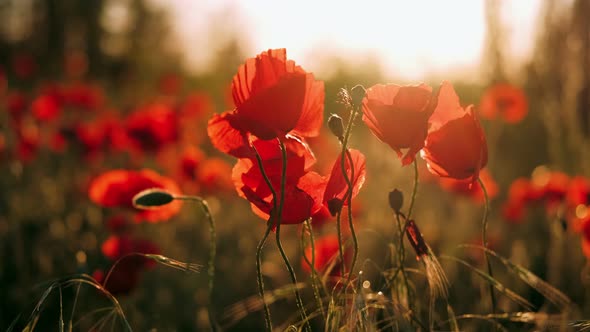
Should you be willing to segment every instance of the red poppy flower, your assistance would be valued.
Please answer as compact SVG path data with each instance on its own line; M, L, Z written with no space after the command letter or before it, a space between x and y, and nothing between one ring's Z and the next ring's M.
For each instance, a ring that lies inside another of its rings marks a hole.
M500 84L497 84L486 90L482 96L479 107L479 110L482 117L488 119L493 119L498 116L508 123L516 123L521 121L526 115L528 111L528 104L526 96L523 91L519 88L510 84L504 83Z
M19 161L26 162L30 162L36 155L38 150L41 145L40 140L40 134L38 126L34 124L30 123L24 123L16 129L17 142L16 155Z
M346 205L348 200L347 193L349 189L343 173L342 174L341 159L341 154L339 156L334 164L326 186L323 198L323 202L327 205L332 215L336 215L337 211L344 205ZM366 170L366 161L364 155L358 150L351 149L349 150L353 165L352 168L354 171L354 178L351 179L351 167L348 157L345 160L345 167L348 177L351 181L352 185L352 199L357 195L365 180Z
M128 135L134 145L143 151L158 151L166 145L177 140L179 130L178 123L178 119L173 109L164 104L153 104L142 108L131 114L126 121L126 126Z
M315 80L313 74L306 72L291 60L287 60L285 48L263 52L255 58L248 59L239 69L232 82L232 95L236 106L235 110L216 115L209 121L208 133L213 145L221 151L239 157L250 157L253 153L248 149L249 135L252 134L263 140L285 137L289 133L305 137L318 136L323 120L324 87L323 82Z
M337 235L330 235L320 237L315 240L314 247L315 251L314 258L314 269L320 273L323 273L334 262L335 262L330 272L330 276L340 276L340 270L341 262L336 262L339 258L339 243ZM309 245L304 252L305 257L311 262L312 254L312 249ZM309 273L311 270L308 263L302 257L302 269ZM351 258L350 251L345 251L344 259L348 261Z
M588 178L581 176L577 176L572 178L567 189L566 198L569 206L574 208L581 204L590 205L590 181Z
M502 209L502 216L508 221L513 223L517 223L523 220L525 212L525 204L520 202L514 201L509 200L503 204Z
M132 199L135 195L143 190L151 188L160 188L165 189L171 193L178 194L180 190L174 181L168 178L162 176L151 170L129 171L131 170L111 170L100 175L93 180L89 188L89 195L92 201L104 207L124 207L136 211L136 221L140 221L157 222L166 220L177 214L180 210L182 203L176 200L168 204L157 209L143 210L137 210L133 208Z
M287 182L285 188L285 201L281 221L282 224L295 224L302 223L322 208L321 199L325 181L320 175L314 172L308 172L295 180L293 179ZM269 219L274 203L271 191L266 184L260 184L260 180L261 176L257 165L253 164L251 160L247 159L240 159L234 168L233 173L233 178L235 186L240 196L247 199L251 204L253 212L263 219ZM273 181L273 186L280 200L280 185ZM277 206L281 203L277 200Z
M286 144L287 152L287 167L284 210L281 223L290 224L303 222L321 209L321 199L325 184L325 179L315 172L308 172L309 167L313 164L313 156L304 144L297 140L291 140ZM262 218L267 219L273 206L272 193L264 179L256 161L244 158L239 160L234 167L232 174L234 184L240 196L250 201L254 212ZM266 141L258 140L252 143L257 147L263 160L263 166L268 177L272 184L275 191L279 194L281 189L282 161L276 141Z
M135 288L139 281L140 277L140 272L146 268L154 266L155 263L151 260L138 256L129 256L120 261L114 268L110 274L106 284L103 286L113 294L124 294L129 292ZM126 236L116 236L112 235L101 245L101 250L105 257L113 261L116 261L125 256L133 253L154 254L159 254L160 250L157 246L148 240L133 238ZM96 280L100 283L104 283L106 276L103 271L97 270L93 275Z
M180 170L181 178L185 179L194 180L196 177L197 170L198 170L205 159L205 154L199 149L193 146L189 146L184 149L183 153L180 158L179 165Z
M385 85L379 84L369 88L363 101L363 120L375 136L392 148L402 160L402 165L406 165L414 161L416 153L422 149L428 130L428 119L432 113L434 104L432 94L432 89L428 86L423 84L416 86L400 86L391 84ZM402 159L402 149L409 149Z
M62 90L63 100L65 105L83 110L91 111L100 108L104 103L104 93L100 87L91 85L86 83L77 83L64 87Z
M196 179L200 187L203 191L211 193L229 191L232 187L232 180L231 178L232 166L225 161L219 158L209 158L204 160L196 172Z
M560 204L565 197L570 183L570 179L568 175L562 172L552 171L543 166L535 168L531 180L532 193L530 194L535 198L544 200L546 204L552 204L556 203Z
M189 94L184 100L180 108L180 112L183 117L190 118L196 118L201 119L204 115L208 115L213 111L214 107L213 102L208 94L202 92L196 91Z
M43 94L34 99L31 106L33 115L40 121L51 121L56 119L60 115L61 111L61 107L56 97L52 95L48 94Z
M482 204L485 200L484 194L479 182L472 183L470 179L464 180L458 180L451 178L439 178L439 183L442 188L450 192L470 197L476 202ZM486 189L490 200L496 197L498 193L498 188L497 184L487 169L483 169L479 176L483 183Z
M28 100L24 93L17 91L13 91L7 95L5 100L6 108L11 116L13 121L18 122L21 120L23 114L27 108L28 104Z
M479 170L487 165L487 144L483 131L471 105L464 109L460 104L459 99L450 83L444 81L441 85L438 95L437 105L429 121L430 126L428 132L422 154L430 171L440 176L458 179L466 179L471 178L472 182L476 180L479 175Z

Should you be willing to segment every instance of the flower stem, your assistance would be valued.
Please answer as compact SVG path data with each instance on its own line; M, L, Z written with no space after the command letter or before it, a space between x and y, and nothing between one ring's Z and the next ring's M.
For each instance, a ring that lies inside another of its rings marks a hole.
M347 194L347 198L349 225L350 230L353 241L353 256L348 277L347 284L349 284L356 263L358 252L358 240L354 228L352 214L352 196L354 176L354 165L348 149L348 142L351 135L354 120L357 114L360 110L361 105L353 105L344 134L341 141L342 146L341 159L341 170L348 187ZM345 158L349 160L351 175L349 179L346 169ZM341 248L343 244L340 235L339 238L339 244ZM341 264L345 264L343 260Z
M197 196L186 196L182 195L180 196L174 196L174 200L186 200L195 201L199 203L209 224L209 250L208 273L209 280L208 281L209 317L212 331L216 330L216 325L213 313L213 296L215 273L216 245L216 232L215 223L208 204L206 200Z
M296 302L303 322L305 322L306 330L311 330L303 302L298 289L296 276L293 268L283 248L280 238L280 232L282 215L284 204L287 169L287 155L285 147L282 141L278 139L282 157L282 166L281 187L279 204L277 213L275 215L277 216L275 225L276 229L276 240L277 246L289 273L293 284L296 298Z
M273 225L271 220L269 220L267 228L263 237L260 241L257 247L256 256L256 263L257 279L260 297L263 302L265 319L265 325L268 332L272 331L272 323L269 306L266 301L264 291L264 284L262 276L261 268L262 260L261 261L262 250L271 230Z
M340 267L341 276L343 277L345 274L345 265L344 256L343 252L344 252L343 246L344 242L343 243L341 224L341 219L342 209L339 209L337 213L337 224L336 222L337 233L339 246L338 247L339 251Z
M487 240L488 214L489 210L489 197L487 191L483 182L479 177L478 182L481 188L484 195L485 202L482 223L482 244L486 250L488 245ZM489 287L491 304L492 308L492 313L495 314L496 302L493 284L492 286L490 283ZM492 279L493 277L492 267L487 250L484 254L488 272L489 275Z
M410 220L411 218L411 214L412 214L415 201L417 194L418 187L419 183L419 175L417 162L415 159L413 163L414 173L414 182L412 194L410 204L408 211L407 218L405 219Z
M272 321L269 307L266 301L264 289L264 286L261 269L262 259L262 250L273 226L273 212L271 212L271 215L268 221L267 228L263 237L257 246L256 259L257 277L259 292L264 308L266 331L271 332L272 330ZM276 211L277 207L277 195L272 184L265 171L262 159L255 146L250 144L254 151L258 166L265 182L270 189L273 199L273 209L272 211Z
M350 282L351 278L355 265L357 259L358 251L358 240L354 229L352 211L352 196L353 184L352 182L354 178L354 167L352 158L348 149L345 149L345 153L349 161L350 165L351 175L348 179L345 169L344 162L341 163L342 170L346 181L348 186L347 199L347 209L348 215L349 227L353 241L354 250L353 253L353 258L351 263L350 270L347 280L347 286Z
M323 307L323 303L322 303L320 290L318 286L319 281L317 276L317 272L315 268L315 247L313 231L309 218L305 221L305 225L309 233L310 242L311 250L311 260L310 262L304 251L304 257L307 263L309 264L312 275L312 285L314 293L315 298L319 309L323 318L325 319L326 315Z

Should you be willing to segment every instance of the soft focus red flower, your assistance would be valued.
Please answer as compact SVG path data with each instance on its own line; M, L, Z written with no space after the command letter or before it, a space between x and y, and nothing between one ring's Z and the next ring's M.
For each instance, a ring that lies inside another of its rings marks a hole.
M22 117L28 106L28 100L24 93L17 91L11 91L6 97L5 104L8 111L13 121L18 122L20 121Z
M429 121L430 126L428 132L422 154L430 171L440 176L458 179L471 179L473 183L479 175L479 171L487 165L487 144L483 131L471 105L464 109L460 104L459 99L450 83L444 81L441 85L438 95L437 105Z
M196 171L196 179L202 191L212 193L225 192L231 190L232 186L232 180L231 176L232 170L232 166L222 159L218 158L209 158L204 160Z
M140 256L135 256L131 255L123 259L116 265L111 272L108 280L105 280L106 276L102 270L98 270L93 273L93 277L100 283L104 284L105 288L114 295L128 293L136 287L139 281L141 271L154 265L153 261ZM147 240L129 237L130 236L117 236L113 235L106 240L101 246L101 250L104 256L115 262L120 259L132 253L155 254L159 254L160 250L156 245Z
M479 182L472 183L470 179L462 180L458 180L451 178L439 178L439 183L442 188L450 192L470 197L476 202L480 204L485 203L485 198L484 193L479 183ZM498 186L487 169L482 169L479 176L483 183L487 191L489 199L491 200L497 196L498 192Z
M315 251L314 258L314 269L320 273L324 273L328 267L332 266L330 273L331 276L340 276L340 267L342 263L339 261L339 245L338 236L330 234L326 236L320 237L315 239L314 246ZM311 263L312 260L312 250L311 245L305 248L304 254ZM303 270L307 272L311 272L311 268L303 257L301 262ZM345 251L344 256L344 260L350 260L351 256L349 251ZM331 266L332 262L335 265Z
M56 120L59 116L61 112L61 106L58 99L55 95L49 94L42 94L33 100L31 107L32 113L38 121L51 121Z
M182 203L176 200L166 205L156 209L144 210L137 210L133 208L132 199L135 195L143 190L151 188L162 188L173 194L178 194L180 191L176 183L172 180L166 177L162 176L151 170L144 169L139 171L121 170L113 170L105 172L94 179L89 186L89 197L95 203L104 207L121 207L136 210L136 222L144 221L153 222L164 221L177 214L180 210Z
M342 174L341 160L341 156L340 154L333 166L331 173L329 177L323 197L323 201L328 207L332 215L336 215L337 211L348 202L348 195L347 195L349 188L343 173ZM364 183L366 174L366 161L364 156L360 151L353 149L349 149L350 155L352 162L352 168L349 158L345 158L345 167L347 175L352 185L352 199L356 196ZM354 172L354 178L351 177L351 167Z
M208 115L213 111L214 107L213 102L208 94L199 91L195 91L186 96L184 100L180 106L180 112L183 117L195 119L201 119L204 115Z
M590 205L590 179L582 176L576 176L570 180L567 189L566 196L567 202L570 207L574 208L581 204L586 205Z
M103 106L104 102L104 93L100 87L80 82L63 87L61 91L63 99L64 105L83 110L91 111L96 110Z
M161 149L166 145L176 141L178 137L179 128L177 115L172 108L167 105L159 103L155 103L139 109L128 117L126 121L127 134L136 147L143 151L157 151Z
M16 136L17 140L16 151L16 155L17 159L23 162L29 162L33 160L37 153L41 145L40 138L40 134L38 126L32 123L23 123L16 128Z
M104 256L113 261L115 261L125 256L133 253L154 254L159 254L160 250L156 245L149 241L144 239L135 238L123 235L124 236L111 235L101 246L101 250ZM144 261L144 259L140 259L139 262Z
M429 86L423 84L416 86L400 86L391 84L385 85L379 84L369 88L363 101L363 120L375 136L392 148L402 160L402 164L406 165L414 161L416 153L423 148L428 129L428 120L434 109L432 90ZM402 149L409 149L402 159Z
M105 225L107 229L109 232L117 234L125 232L130 226L129 222L127 217L123 215L115 215L110 217L105 221Z
M507 83L500 83L502 84L497 84L487 89L482 96L479 107L479 111L482 118L490 119L494 119L499 116L505 121L509 123L516 123L521 121L526 115L528 111L528 104L526 96L521 88Z
M307 137L318 136L323 120L324 87L323 82L315 80L313 74L306 72L292 61L287 59L285 49L278 49L265 51L254 58L249 59L239 69L232 82L232 95L236 106L235 110L215 115L210 119L208 127L208 134L214 146L221 151L239 157L251 157L253 152L249 150L249 135L252 134L261 139L266 140L285 137L288 133L300 136Z
M187 146L183 151L179 161L179 167L181 178L190 180L194 180L197 176L197 172L200 168L204 161L206 156L199 148L192 146Z

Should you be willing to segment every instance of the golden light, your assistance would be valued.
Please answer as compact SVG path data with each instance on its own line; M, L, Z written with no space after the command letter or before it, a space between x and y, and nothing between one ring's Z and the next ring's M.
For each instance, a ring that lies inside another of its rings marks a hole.
M439 1L435 0L407 1L396 0L388 1L369 0L365 1L310 0L288 1L254 0L231 0L205 1L177 0L169 1L153 0L159 5L170 7L181 42L186 46L188 64L194 69L204 70L212 54L206 50L214 50L216 41L225 38L224 34L240 33L239 41L247 44L249 53L255 54L264 49L286 47L290 56L306 68L321 74L326 64L317 59L333 54L353 62L375 58L381 63L386 74L400 76L409 79L422 79L428 74L467 74L479 71L480 59L485 43L485 15L484 0ZM502 13L510 44L508 48L516 58L521 57L532 49L535 22L541 0L503 1Z

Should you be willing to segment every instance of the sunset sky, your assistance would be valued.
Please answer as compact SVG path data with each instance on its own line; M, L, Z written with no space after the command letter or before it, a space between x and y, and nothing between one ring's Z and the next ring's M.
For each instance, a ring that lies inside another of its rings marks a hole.
M195 71L206 70L206 65L219 41L225 39L224 34L240 32L240 38L249 53L255 54L267 48L287 47L289 57L306 67L321 74L327 70L317 60L318 55L336 54L351 61L364 61L372 55L380 61L386 74L396 74L408 79L422 79L427 73L444 74L454 73L460 76L468 76L478 71L485 34L484 0L466 0L444 1L430 0L408 1L395 0L389 1L302 0L294 1L250 0L214 0L206 1L184 0L153 0L163 6L169 7L180 39L186 45L187 63ZM527 57L534 42L541 0L519 0L515 1L503 1L502 13L508 34L510 55L517 61Z

